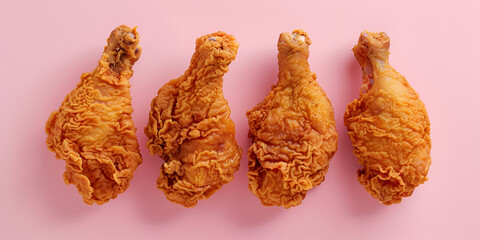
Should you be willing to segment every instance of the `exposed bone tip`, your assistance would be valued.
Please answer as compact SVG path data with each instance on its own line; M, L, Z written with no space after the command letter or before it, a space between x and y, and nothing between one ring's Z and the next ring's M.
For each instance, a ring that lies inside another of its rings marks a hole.
M296 33L291 34L293 35L293 39L296 40L303 42L305 42L306 39L305 36L301 35L297 35L299 34L295 32Z
M213 37L209 37L208 40L213 41L217 41L217 39L216 38L212 36Z

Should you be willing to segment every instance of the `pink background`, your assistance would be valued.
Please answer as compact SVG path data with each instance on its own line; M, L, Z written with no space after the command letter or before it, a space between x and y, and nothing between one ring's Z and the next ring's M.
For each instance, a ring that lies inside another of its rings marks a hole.
M479 239L480 191L478 173L480 166L479 140L480 130L479 92L480 6L479 1L403 1L396 3L381 1L195 1L191 3L184 1L109 1L2 1L0 5L0 115L0 219L0 239L308 239ZM245 151L251 143L247 137L248 126L245 112L261 101L275 82L277 73L276 44L279 33L303 27L312 39L310 62L312 71L316 72L320 83L333 103L339 136L339 146L324 183L309 192L302 205L287 210L276 207L264 207L247 189L247 158L244 154L234 180L210 198L189 209L169 202L155 184L161 163L160 158L150 156L145 146L146 138L142 131L146 124L150 102L159 88L169 80L180 76L188 66L196 37L219 30L233 34L240 44L238 55L225 76L224 93L230 104L239 143ZM65 95L75 87L82 73L91 71L96 65L110 32L120 24L138 27L143 54L134 68L131 91L134 110L133 115L144 161L137 171L129 189L117 198L102 206L86 206L74 186L63 184L64 162L58 160L46 149L44 126L51 112L57 110ZM361 80L361 71L350 50L356 42L361 31L366 29L373 31L386 31L391 38L391 64L408 79L426 105L432 124L432 162L428 182L417 189L413 196L394 206L384 206L371 197L356 180L356 171L359 167L343 124L345 106L357 96Z

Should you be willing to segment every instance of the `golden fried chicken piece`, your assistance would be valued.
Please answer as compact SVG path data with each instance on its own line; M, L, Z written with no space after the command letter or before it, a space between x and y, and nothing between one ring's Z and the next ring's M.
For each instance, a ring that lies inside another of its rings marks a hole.
M278 205L287 208L301 204L308 190L320 184L324 179L331 159L336 152L338 136L335 125L333 108L327 96L316 80L316 75L310 71L308 62L310 39L303 30L296 30L291 33L281 33L278 42L278 59L279 65L278 82L264 100L247 113L250 129L249 136L254 144L248 149L249 165L249 188L260 200L266 206Z
M354 148L354 153L364 168L358 171L358 180L372 196L376 198L386 205L401 202L402 198L410 196L418 185L424 183L431 163L430 152L431 147L430 132L430 124L426 109L419 96L403 76L390 66L388 57L390 41L389 37L384 33L372 33L365 31L360 36L358 44L353 48L353 52L363 71L363 84L360 90L360 97L349 104L344 116L344 122Z
M63 176L66 184L75 184L85 203L90 204L94 203L102 204L107 202L126 190L136 168L142 161L136 136L136 129L131 117L132 111L129 78L133 75L132 67L139 57L142 49L138 47L139 37L136 30L122 25L114 30L107 41L107 45L96 69L91 73L82 74L81 81L73 91L67 95L59 109L51 114L46 124L45 130L48 136L46 141L48 149L56 153L56 158L66 160L66 171Z
M189 207L195 207L198 200L207 199L224 184L230 182L233 178L233 174L239 169L241 150L235 139L235 127L233 122L230 118L230 109L227 101L223 95L223 76L228 70L229 64L235 59L238 47L238 43L234 37L223 32L218 32L200 37L196 41L196 48L191 60L190 66L182 76L169 82L159 89L158 94L152 101L148 124L145 129L145 133L149 139L147 145L152 155L157 154L165 160L160 172L157 182L158 189L163 190L170 201Z

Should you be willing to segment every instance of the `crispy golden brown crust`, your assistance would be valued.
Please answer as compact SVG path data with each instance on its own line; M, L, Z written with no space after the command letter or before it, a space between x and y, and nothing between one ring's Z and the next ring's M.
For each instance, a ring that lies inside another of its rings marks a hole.
M249 136L254 144L248 149L249 165L249 189L260 199L261 203L267 206L279 205L287 208L301 204L308 190L320 184L324 179L331 159L336 152L338 137L336 130L332 105L322 88L318 85L315 74L310 71L308 62L309 48L311 41L303 30L296 30L292 33L281 33L278 43L279 80L263 101L247 113L250 129Z
M360 91L360 97L349 104L344 116L344 122L353 145L355 154L364 168L358 171L358 180L371 195L387 205L401 202L402 198L410 196L418 185L424 183L431 163L430 152L431 145L430 134L430 122L424 105L417 94L404 77L389 65L388 57L390 40L385 33L372 33L364 31L360 36L358 44L354 47L353 51L363 70L363 79L364 83Z
M131 117L132 111L129 78L133 75L132 66L140 57L141 49L138 45L139 37L136 30L122 25L114 30L107 41L107 45L96 69L91 73L84 73L81 77L81 81L73 91L68 94L58 110L52 113L46 124L45 130L48 136L46 142L48 148L56 154L56 158L66 160L66 170L63 176L66 184L75 184L78 190L83 196L84 202L88 204L104 204L126 190L135 170L142 161L135 133L136 129Z
M228 70L228 65L235 59L238 47L238 43L232 35L228 35L223 32L218 32L200 37L196 41L196 50L192 57L190 66L184 75L167 83L158 91L158 95L152 100L148 125L145 129L145 133L149 139L147 145L152 155L157 154L165 160L160 172L157 182L157 187L165 192L166 196L170 201L181 204L187 207L194 207L199 200L208 198L223 185L231 181L234 173L239 169L241 154L241 148L236 144L234 123L230 118L230 109L227 101L222 94L223 76Z

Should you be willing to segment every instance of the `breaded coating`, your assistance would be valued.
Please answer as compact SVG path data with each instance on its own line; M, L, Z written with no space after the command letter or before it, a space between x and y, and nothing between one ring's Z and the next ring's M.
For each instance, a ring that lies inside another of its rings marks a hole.
M401 202L402 198L410 196L418 185L423 183L428 179L427 174L431 163L430 152L431 147L430 132L430 124L426 109L419 96L403 76L390 66L388 57L389 53L390 39L385 33L373 33L365 31L360 35L358 43L352 50L363 71L363 84L360 90L360 97L349 104L344 116L344 122L354 148L354 153L363 167L358 173L358 180L370 194L384 204L388 205Z
M135 29L122 25L114 30L107 41L108 43L98 65L92 73L83 73L80 82L74 90L66 96L58 111L52 113L46 124L45 130L48 136L46 141L48 149L54 152L57 158L66 160L66 170L63 176L66 184L75 184L85 203L90 204L96 203L100 205L107 202L126 190L135 170L142 161L136 136L136 130L131 115L133 111L131 104L130 87L129 78L133 75L132 66L140 57L141 49L138 45L139 37Z
M254 144L248 149L249 167L248 177L250 191L258 197L263 205L270 206L277 205L287 208L301 204L308 190L318 185L324 180L329 166L329 162L337 150L338 135L336 130L332 105L326 94L316 81L316 75L310 71L308 62L310 39L303 30L296 30L291 33L281 33L278 42L278 61L279 67L278 80L264 100L247 113L250 129L249 136Z
M189 67L181 77L172 80L159 89L158 94L152 101L148 124L145 129L145 133L149 139L147 145L152 155L156 154L165 160L160 172L157 182L158 189L163 190L169 200L187 207L195 207L198 200L207 199L223 185L231 181L234 173L238 170L242 151L235 140L235 127L233 122L230 118L230 108L227 101L223 95L223 76L228 70L229 64L235 59L238 47L238 43L234 37L223 32L217 32L200 37L196 41L196 48Z

